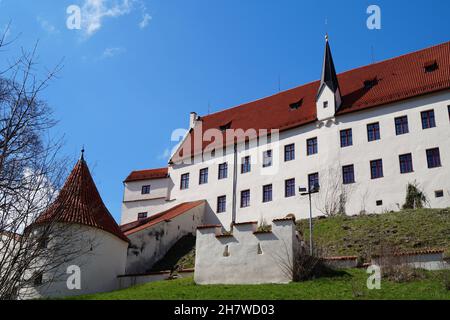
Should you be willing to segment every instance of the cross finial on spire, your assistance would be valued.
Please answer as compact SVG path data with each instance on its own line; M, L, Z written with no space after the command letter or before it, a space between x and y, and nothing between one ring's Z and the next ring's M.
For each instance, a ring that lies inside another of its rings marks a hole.
M325 38L326 41L328 42L329 37L328 34L329 33L326 33Z
M80 160L84 161L84 157L85 149L84 144L81 151L81 153Z

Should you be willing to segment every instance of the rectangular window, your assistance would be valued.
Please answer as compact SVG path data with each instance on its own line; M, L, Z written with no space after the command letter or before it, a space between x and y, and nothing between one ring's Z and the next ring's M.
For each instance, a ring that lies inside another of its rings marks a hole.
M310 192L318 187L319 187L319 173L308 174L308 186Z
M400 168L400 172L403 174L413 172L412 154L410 153L408 154L404 154L399 156Z
M343 172L343 184L350 184L355 183L354 169L354 165L346 165L348 166L343 166L342 170Z
M242 174L247 173L251 171L251 160L250 156L247 156L242 159L241 168L241 172Z
M439 167L441 166L440 153L439 148L432 148L434 149L430 149L426 150L428 168L434 168Z
M444 197L444 191L442 190L439 190L435 191L435 196L436 198L440 198Z
M200 170L199 179L199 183L200 185L207 184L208 182L208 168L205 168Z
M408 120L407 116L403 116L395 118L395 123L396 135L400 135L409 133Z
M435 119L434 110L429 110L427 111L421 112L422 126L423 129L427 129L431 128L436 127Z
M375 179L382 178L383 176L383 172L382 159L377 159L379 160L374 160L370 162L371 172L371 179Z
M295 144L285 145L285 162L295 160Z
M141 194L143 195L148 194L150 194L151 190L151 186L149 185L144 185L146 186L142 186Z
M268 150L268 151L263 152L263 168L270 167L272 166L272 150Z
M379 123L371 123L373 124L368 124L367 127L368 140L369 142L377 140L380 140L380 130Z
M217 213L222 213L226 212L226 196L221 196L217 198Z
M286 198L295 196L295 179L290 179L285 181L285 196Z
M312 138L307 140L307 153L308 157L310 155L317 154L318 152L318 143L317 136L316 138Z
M224 179L226 179L228 176L228 163L222 163L224 164L219 164L219 169L218 178L219 180Z
M272 200L272 186L271 184L263 187L263 201L264 203L271 202Z
M250 206L250 190L246 190L241 192L241 208L245 208Z
M147 218L148 217L148 213L146 212L141 212L143 213L138 213L138 220L142 220Z
M323 108L327 108L328 106L328 101L324 101L323 104Z
M180 188L181 190L185 190L189 188L189 173L188 173L181 175L181 183Z
M351 146L353 145L352 136L352 129L348 129L344 130L341 130L340 133L340 137L341 147L346 147Z

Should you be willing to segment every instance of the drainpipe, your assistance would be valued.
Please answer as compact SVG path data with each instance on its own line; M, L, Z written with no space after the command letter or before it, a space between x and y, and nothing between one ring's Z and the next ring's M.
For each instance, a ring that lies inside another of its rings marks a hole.
M237 153L237 145L235 142L234 147L234 157L233 176L233 190L232 209L232 224L233 226L236 221L236 201L237 195L236 197L237 187L237 173L238 167L237 169L238 164Z

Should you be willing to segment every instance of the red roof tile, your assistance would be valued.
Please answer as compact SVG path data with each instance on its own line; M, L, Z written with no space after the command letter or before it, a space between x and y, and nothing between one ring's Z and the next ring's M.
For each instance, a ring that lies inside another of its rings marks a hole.
M119 228L127 235L129 235L145 229L165 221L172 219L185 213L190 210L199 206L205 203L205 200L183 203L161 213L152 216L148 218L123 225Z
M345 114L403 100L417 96L445 90L450 88L450 41L442 44L387 60L345 72L338 75L339 84L342 91L343 104L337 114ZM316 109L316 96L320 82L316 81L265 98L206 116L201 117L203 133L210 128L218 129L228 123L231 129L257 129L278 129L282 131L314 122L317 118ZM185 143L191 142L191 149L194 154L199 153L212 142L204 142L197 146L193 144L192 131L189 139ZM433 72L426 73L423 66L432 61L437 61L438 69ZM364 86L364 81L377 79L375 86L370 88ZM181 148L172 160L177 161L184 156ZM296 110L291 109L290 105L302 100L302 105ZM234 144L232 140L226 144Z
M147 180L160 179L167 178L168 176L168 168L160 168L156 169L150 169L146 170L134 171L126 178L125 183L129 182Z
M60 222L79 224L88 226L103 230L112 234L123 240L129 242L128 238L124 235L104 204L93 180L88 167L85 161L82 159L77 162L54 203L50 206L48 210L38 217L34 224L40 224Z

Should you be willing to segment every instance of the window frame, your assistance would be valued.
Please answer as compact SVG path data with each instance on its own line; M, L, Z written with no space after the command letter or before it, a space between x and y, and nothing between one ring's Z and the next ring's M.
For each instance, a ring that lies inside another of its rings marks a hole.
M272 167L273 163L273 152L271 148L270 150L263 151L263 168L265 168ZM267 164L266 160L269 159L269 161Z
M187 190L189 189L190 179L190 173L184 173L186 174L182 174L180 178L180 190Z
M217 197L217 214L224 213L227 211L226 199L226 195L221 196Z
M296 183L295 178L293 178L285 180L285 198L289 198L297 196L296 195ZM293 184L290 184L291 183Z
M404 116L400 116L395 118L394 121L395 127L395 131L397 136L407 134L409 133L409 123L408 116L406 115Z
M204 169L200 169L199 174L199 185L201 185L208 184L209 176L209 168L202 168Z
M373 123L367 124L367 134L368 142L377 141L377 140L381 140L380 123L379 122L375 122Z
M440 151L439 147L435 147L437 148L431 148L426 150L426 154L427 162L428 169L430 169L442 167L442 163L440 155ZM434 162L433 163L431 162L430 161L430 160ZM435 152L434 154L432 153ZM437 162L436 160L437 158Z
M314 173L308 174L308 191L312 191L314 186L319 185L320 187L320 177L318 172L316 172ZM312 185L312 178L314 178L314 185Z
M310 155L318 154L318 139L317 137L313 137L306 140L307 150L307 156L312 156Z
M421 114L422 129L424 130L429 129L436 127L436 121L434 109L429 109L431 110L422 111Z
M346 129L340 130L340 142L341 148L345 148L348 147L353 146L353 139L352 132L352 128L350 128Z
M342 166L342 170L343 184L346 185L353 184L356 182L354 168L354 164L352 164L348 165ZM348 169L351 168L351 172L346 171L346 169ZM347 179L350 178L350 180Z
M285 162L294 161L295 159L295 143L290 143L292 144L285 145L284 148L284 160Z
M250 189L246 189L248 190L243 190L241 191L240 206L242 208L246 208L250 207L251 195Z
M225 163L219 164L218 173L218 180L228 179L228 162L223 162Z
M401 174L405 174L414 172L414 168L413 164L412 153L405 153L407 154L403 154L399 155L399 159L400 171ZM406 156L406 160L405 158Z
M273 201L273 184L263 185L263 203L268 203Z
M138 215L138 221L140 221L148 218L148 212L139 212Z
M383 160L381 159L377 159L375 160L371 160L370 162L370 166L371 180L374 180L383 178L384 176L383 164ZM375 173L374 171L375 168ZM375 167L374 165L375 163Z
M246 156L241 159L241 174L251 173L251 158L250 156Z
M151 194L151 185L143 185L141 189L141 195L147 195ZM148 189L148 193L147 191Z

